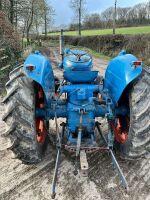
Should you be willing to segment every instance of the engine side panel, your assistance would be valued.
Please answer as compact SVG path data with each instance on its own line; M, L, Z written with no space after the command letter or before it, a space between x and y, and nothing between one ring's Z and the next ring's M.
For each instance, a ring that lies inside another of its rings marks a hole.
M105 73L104 85L104 89L108 89L110 95L114 104L116 104L121 96L124 90L130 82L137 78L140 75L142 71L142 67L141 65L136 67L134 65L133 67L133 62L137 61L138 60L134 55L130 54L126 54L125 50L124 52L123 50L119 55L110 61Z

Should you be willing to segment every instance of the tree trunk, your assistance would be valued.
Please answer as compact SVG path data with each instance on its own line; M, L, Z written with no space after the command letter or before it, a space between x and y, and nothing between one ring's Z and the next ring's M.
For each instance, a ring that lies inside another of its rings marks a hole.
M17 31L18 21L18 7L17 0L15 4L16 9L15 18L15 23L16 29Z
M148 21L150 18L150 0L148 3Z
M78 33L80 37L81 35L81 0L78 1L80 1L79 6L79 22Z
M13 24L14 16L14 0L9 0L10 2L10 20L11 24Z
M30 41L29 40L29 32L28 25L29 27L28 22L27 20L26 33L27 44L28 46Z
M26 33L27 39L27 44L30 44L29 33L33 22L34 8L34 0L32 0L31 11L30 15L32 16L30 16L28 22L29 20L29 24L27 21L27 29Z
M45 39L47 36L47 14L45 9Z
M113 34L117 33L116 32L116 10L117 0L115 0L115 4L113 18Z
M0 0L0 10L2 10L2 0Z

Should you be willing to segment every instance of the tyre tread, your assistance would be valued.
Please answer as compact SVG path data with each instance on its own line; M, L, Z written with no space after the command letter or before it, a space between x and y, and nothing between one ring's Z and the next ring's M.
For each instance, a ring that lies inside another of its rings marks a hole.
M38 144L37 140L36 139L36 134L34 116L34 91L33 82L25 76L22 72L22 66L20 66L13 70L10 74L10 80L6 83L7 95L4 99L3 101L6 107L6 111L3 117L3 119L7 125L7 129L5 133L4 132L4 137L8 137L9 138L11 142L11 146L8 148L10 149L15 153L16 157L20 159L24 163L28 164L37 163L42 160L42 145ZM30 120L30 121L25 118L27 117L23 117L23 113L25 113L29 116ZM31 99L32 103L28 103L27 99ZM24 96L24 97L21 96L22 92ZM26 97L25 99L23 98Z

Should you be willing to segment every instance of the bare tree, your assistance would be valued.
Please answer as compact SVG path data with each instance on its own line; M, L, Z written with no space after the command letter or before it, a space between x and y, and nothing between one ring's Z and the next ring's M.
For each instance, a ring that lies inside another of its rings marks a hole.
M147 9L147 18L150 19L150 0L148 3L147 1L147 7L146 5Z
M34 30L34 28L38 36L40 28L41 29L44 29L45 36L47 36L47 32L50 25L54 22L53 18L55 14L55 12L53 8L50 4L50 3L48 4L46 0L36 0L36 5L34 5L34 17L32 27L33 32Z
M30 40L29 42L29 33L33 22L34 12L34 4L35 0L31 0L30 3L29 11L26 23L27 27L26 28L26 32L27 42L29 45Z
M146 18L147 13L146 10L146 5L144 4L138 4L137 6L138 12L138 16L139 24L143 24Z
M44 23L45 37L47 36L47 32L48 26L53 24L54 23L54 19L55 11L53 8L49 3L49 6L45 0L44 14Z
M105 25L104 24L104 28L112 28L113 20L113 12L114 8L112 7L108 8L106 10L101 13L101 19L103 20Z
M89 29L102 28L103 23L102 22L99 14L95 13L94 13L90 15L88 15L86 16L83 22L83 25L84 29Z
M124 8L118 7L117 10L117 22L119 26L126 26L127 24L128 17L128 13L131 8L129 7Z
M75 14L75 16L78 20L78 33L81 37L81 24L83 17L85 14L85 10L86 10L85 6L86 4L86 0L71 0L70 2L70 6L73 10Z
M38 37L40 31L41 33L43 28L44 28L46 36L47 35L47 31L50 24L53 20L52 19L54 14L54 10L53 9L47 2L47 0L20 0L17 6L16 14L17 14L15 22L17 21L18 25L18 31L19 29L22 33L22 38L24 38L26 34L27 42L29 43L30 32L31 33L36 33Z

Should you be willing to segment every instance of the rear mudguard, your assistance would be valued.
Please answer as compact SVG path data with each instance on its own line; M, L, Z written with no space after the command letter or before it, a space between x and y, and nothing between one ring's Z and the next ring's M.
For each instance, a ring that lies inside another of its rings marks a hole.
M142 65L136 66L136 68L133 64L133 62L137 61L138 59L134 56L131 54L126 54L126 52L124 50L120 52L118 56L113 59L110 62L106 70L105 74L104 85L104 89L107 89L114 104L118 104L117 103L121 96L123 92L130 82L131 82L135 79L141 74L142 70Z
M54 93L54 77L52 67L49 59L44 56L38 51L37 51L33 54L29 55L25 61L23 69L24 69L24 74L25 72L26 76L32 79L36 82L40 84L43 89L43 90L45 94L46 100L49 101L51 100Z

